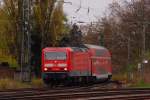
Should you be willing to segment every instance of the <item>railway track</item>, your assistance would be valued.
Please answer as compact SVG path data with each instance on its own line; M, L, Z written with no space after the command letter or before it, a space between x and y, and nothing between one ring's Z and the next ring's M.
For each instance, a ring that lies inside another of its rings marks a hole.
M64 100L68 99L75 100L95 100L103 100L105 99L110 100L114 100L119 99L117 100L124 99L129 99L134 100L138 99L142 100L145 99L149 100L150 98L150 89L144 88L131 88L111 89L107 89L93 88L92 86L90 87L78 87L66 88L46 89L24 89L20 90L0 91L0 100L31 100L29 99L36 100L47 100L45 99L52 100Z
M74 100L79 100L77 99L84 100L88 100L86 99L95 100L112 99L130 99L136 98L141 99L141 98L150 99L150 89L138 89L135 88L131 89L91 89L87 90L81 89L79 92L79 89L71 90L72 89L64 90L55 90L38 91L39 90L35 91L25 92L20 92L20 95L17 91L16 94L12 93L8 93L4 92L2 96L2 92L0 92L0 99L3 100L27 100L32 99L32 100L36 99L41 100L49 99L56 100L56 99L63 100L69 99Z

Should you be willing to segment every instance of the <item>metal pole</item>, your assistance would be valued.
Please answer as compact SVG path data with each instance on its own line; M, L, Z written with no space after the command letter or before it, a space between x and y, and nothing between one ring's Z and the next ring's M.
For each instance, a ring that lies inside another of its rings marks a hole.
M21 5L23 7L19 8L21 9L21 12L19 13L23 13L21 15L21 34L22 32L21 39L22 37L21 44L21 69L20 78L23 82L23 69L25 60L24 57L24 47L25 49L24 44L24 22L23 24L24 16L23 18L24 14L23 8L24 6L23 0L22 0Z
M127 62L129 66L130 62L130 36L128 39L128 62Z
M146 45L145 47L146 37L145 38L146 33L145 35L146 29L146 23L143 23L143 30L142 35L143 33L142 37L143 35L143 52L142 57L143 55L143 61L145 57Z
M144 70L144 64L143 62L145 58L146 45L145 47L146 43L145 45L146 40L146 36L145 38L146 32L146 24L145 19L145 15L144 11L145 13L145 8L144 4L145 4L144 0L141 0L142 8L142 13L141 11L143 19L142 22L143 20L142 25L142 36L143 40L142 45L142 67L141 71L142 77L142 81L144 78L144 74L143 76Z
M31 56L30 58L31 54L31 39L30 26L29 22L30 18L30 0L22 0L22 50L21 54L22 52L21 57L21 75L22 81L30 81L31 79L31 63L30 65L31 61ZM24 51L27 50L27 52Z
M143 22L142 26L143 24L142 29L143 29L142 32L143 44L143 48L142 52L143 50L142 55L142 61L144 59L145 55L145 43L146 39L145 39L146 25L144 11L144 3L145 5L144 0L141 0L142 6L142 12Z

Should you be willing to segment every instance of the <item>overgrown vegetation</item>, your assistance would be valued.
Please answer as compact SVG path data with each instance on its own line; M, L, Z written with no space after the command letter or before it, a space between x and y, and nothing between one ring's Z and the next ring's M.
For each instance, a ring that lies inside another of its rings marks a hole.
M140 1L132 2L127 2L127 1L122 4L114 3L110 5L110 12L107 16L102 19L102 22L104 26L104 33L110 35L108 36L106 35L105 34L106 40L106 46L110 49L113 55L113 62L115 65L119 65L119 67L123 67L122 70L126 69L130 70L135 68L133 67L137 67L138 63L142 63L143 59L143 56L145 59L149 59L144 55L146 55L146 51L148 52L150 51L149 42L149 31L150 33L149 27L150 27L148 23L150 22L150 15L148 14L150 11L147 4L144 0ZM111 39L106 39L110 36L111 36ZM145 45L144 43L143 45L144 39L145 38ZM144 45L146 47L144 52ZM143 36L145 33L145 37L144 38Z
M145 88L150 88L150 83L146 83L144 80L140 80L140 81L136 83L131 85L130 87L134 87Z
M145 0L135 0L131 1L123 0L121 4L117 2L113 2L113 3L109 5L108 13L107 11L104 16L105 17L99 18L97 22L90 25L89 27L90 27L88 31L89 34L86 36L85 41L89 41L89 43L99 44L101 38L104 36L104 46L108 48L111 52L112 56L112 62L114 66L113 70L116 72L126 69L128 70L135 69L130 67L137 67L138 63L140 63L145 59L149 60L149 56L150 48L150 7L149 9L150 3Z
M31 83L26 83L19 81L11 79L6 79L8 78L4 79L0 79L0 90L9 89L15 89L28 88L40 88L44 87L44 84L42 80L40 79L35 79L37 78L33 79L32 79Z
M25 83L19 82L21 81L17 81L10 79L0 79L0 88L1 90L6 89L13 89L26 88L30 88L31 86Z
M34 78L33 80L32 78L31 86L35 88L40 88L44 87L44 84L42 79L40 79Z
M67 20L65 15L63 11L63 2L64 1L60 2L56 0L40 0L33 2L33 3L31 11L32 12L30 16L30 25L32 26L31 31L31 36L32 42L31 46L32 56L32 65L34 70L36 74L36 76L40 75L40 62L41 52L42 48L49 46L56 46L60 43L58 43L65 33L66 31L65 23ZM0 36L0 41L1 39L0 46L0 63L3 62L7 62L12 66L16 67L20 65L21 61L21 50L22 30L22 26L23 22L22 15L22 0L3 0L4 4L0 6L0 31L1 29ZM28 51L24 47L24 51Z

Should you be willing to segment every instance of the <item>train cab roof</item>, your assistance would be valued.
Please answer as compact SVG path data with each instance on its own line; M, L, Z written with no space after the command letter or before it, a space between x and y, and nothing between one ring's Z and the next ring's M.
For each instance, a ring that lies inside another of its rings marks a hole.
M79 52L84 52L88 51L88 48L74 47L47 47L42 50L43 52L54 51L66 51Z
M97 56L111 56L110 52L109 51L109 50L104 47L95 45L88 44L84 44L92 53L92 55Z
M94 45L88 44L83 44L89 49L93 49L104 50L108 51L105 47L101 46Z
M52 51L61 51L72 50L68 47L47 47L42 50L43 52Z
M93 50L96 51L94 50L101 52L105 53L103 52L109 52L105 47L94 45L89 44L85 44L80 47L47 47L42 50L42 52L55 51L65 51L78 52L88 52L89 50Z

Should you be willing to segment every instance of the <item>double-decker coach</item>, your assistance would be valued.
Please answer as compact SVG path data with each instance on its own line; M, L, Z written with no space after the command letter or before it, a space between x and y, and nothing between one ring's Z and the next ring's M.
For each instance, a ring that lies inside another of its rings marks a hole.
M90 57L91 59L91 66L92 76L96 78L96 80L107 80L111 78L112 74L112 68L111 59L111 55L109 51L105 48L101 46L92 45L88 44L86 44L84 45L88 48L91 55Z

